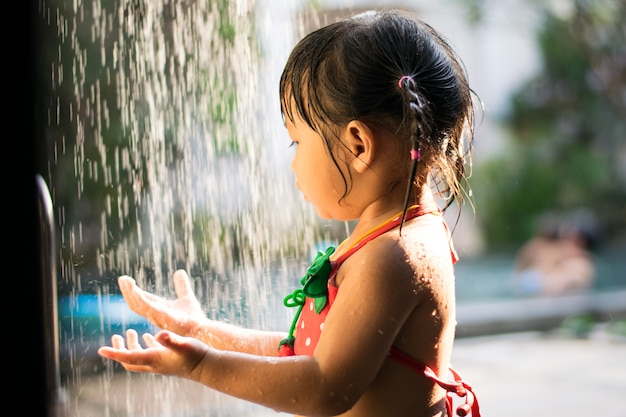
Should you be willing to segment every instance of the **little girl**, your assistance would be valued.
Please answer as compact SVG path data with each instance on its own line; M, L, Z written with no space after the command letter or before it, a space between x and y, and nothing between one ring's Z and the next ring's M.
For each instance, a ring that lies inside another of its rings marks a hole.
M480 416L472 389L451 369L450 360L455 332L455 285L453 264L458 260L437 199L460 201L463 194L464 165L470 156L474 120L473 97L461 62L437 31L403 11L390 10L364 13L314 31L297 43L288 60L280 81L280 101L284 119L295 153L291 165L298 188L322 218L344 221L358 220L351 235L337 247L320 252L301 282L302 286L284 300L299 310L288 333L246 329L208 319L193 294L186 272L178 270L173 276L178 299L169 301L139 289L131 277L120 277L119 285L129 307L162 329L155 335L145 334L143 348L135 331L113 336L112 347L101 347L99 354L120 363L129 371L158 373L190 379L227 394L280 411L305 416L398 417L467 415Z

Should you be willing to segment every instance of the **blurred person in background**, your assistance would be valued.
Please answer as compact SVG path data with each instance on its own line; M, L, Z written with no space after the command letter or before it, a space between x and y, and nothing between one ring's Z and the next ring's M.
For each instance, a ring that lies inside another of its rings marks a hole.
M591 288L596 276L596 271L592 248L596 245L598 236L596 219L593 213L583 209L574 211L570 216L560 215L549 213L541 217L538 223L536 235L528 241L518 250L514 264L513 283L515 289L519 294L537 296L552 296L585 292Z

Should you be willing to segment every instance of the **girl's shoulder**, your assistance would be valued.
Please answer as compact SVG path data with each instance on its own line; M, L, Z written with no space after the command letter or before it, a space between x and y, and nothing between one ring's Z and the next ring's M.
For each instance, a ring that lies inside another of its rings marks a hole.
M428 271L430 275L452 274L452 266L456 255L446 228L440 219L428 215L413 220L403 228L401 236L396 228L370 241L347 259L338 271L337 282L341 283L342 275L353 274L360 276L379 277L384 281L403 280L413 281L416 276L421 276Z
M370 249L374 251L386 252L392 255L405 257L405 260L422 261L429 261L442 255L447 260L452 260L450 256L454 251L450 231L441 214L437 213L427 213L412 220L404 225L401 233L396 229L381 236L378 242L379 246L373 245Z

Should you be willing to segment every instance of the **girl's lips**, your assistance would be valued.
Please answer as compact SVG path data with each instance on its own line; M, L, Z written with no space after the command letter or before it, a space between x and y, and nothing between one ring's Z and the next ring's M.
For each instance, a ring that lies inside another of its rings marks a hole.
M303 198L305 201L309 201L306 195L298 185L296 182L296 187L300 193L303 197Z
M305 201L309 201L305 194L299 185L299 184L296 178L295 183L295 185L296 187L303 197Z

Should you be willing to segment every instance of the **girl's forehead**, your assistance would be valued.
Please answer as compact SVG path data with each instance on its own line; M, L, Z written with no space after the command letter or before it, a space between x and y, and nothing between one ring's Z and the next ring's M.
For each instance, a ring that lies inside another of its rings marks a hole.
M282 110L282 116L284 125L288 128L290 127L301 127L307 124L302 116L299 111L293 99L291 99L289 103L289 107L284 107Z
M298 124L302 123L299 116L295 113L292 112L287 115L283 114L283 122L284 126L288 129L293 128L295 128L296 124Z
M295 134L299 136L308 134L308 132L315 132L301 117L297 112L292 113L293 119L286 117L284 120L284 124L286 128L290 134Z

